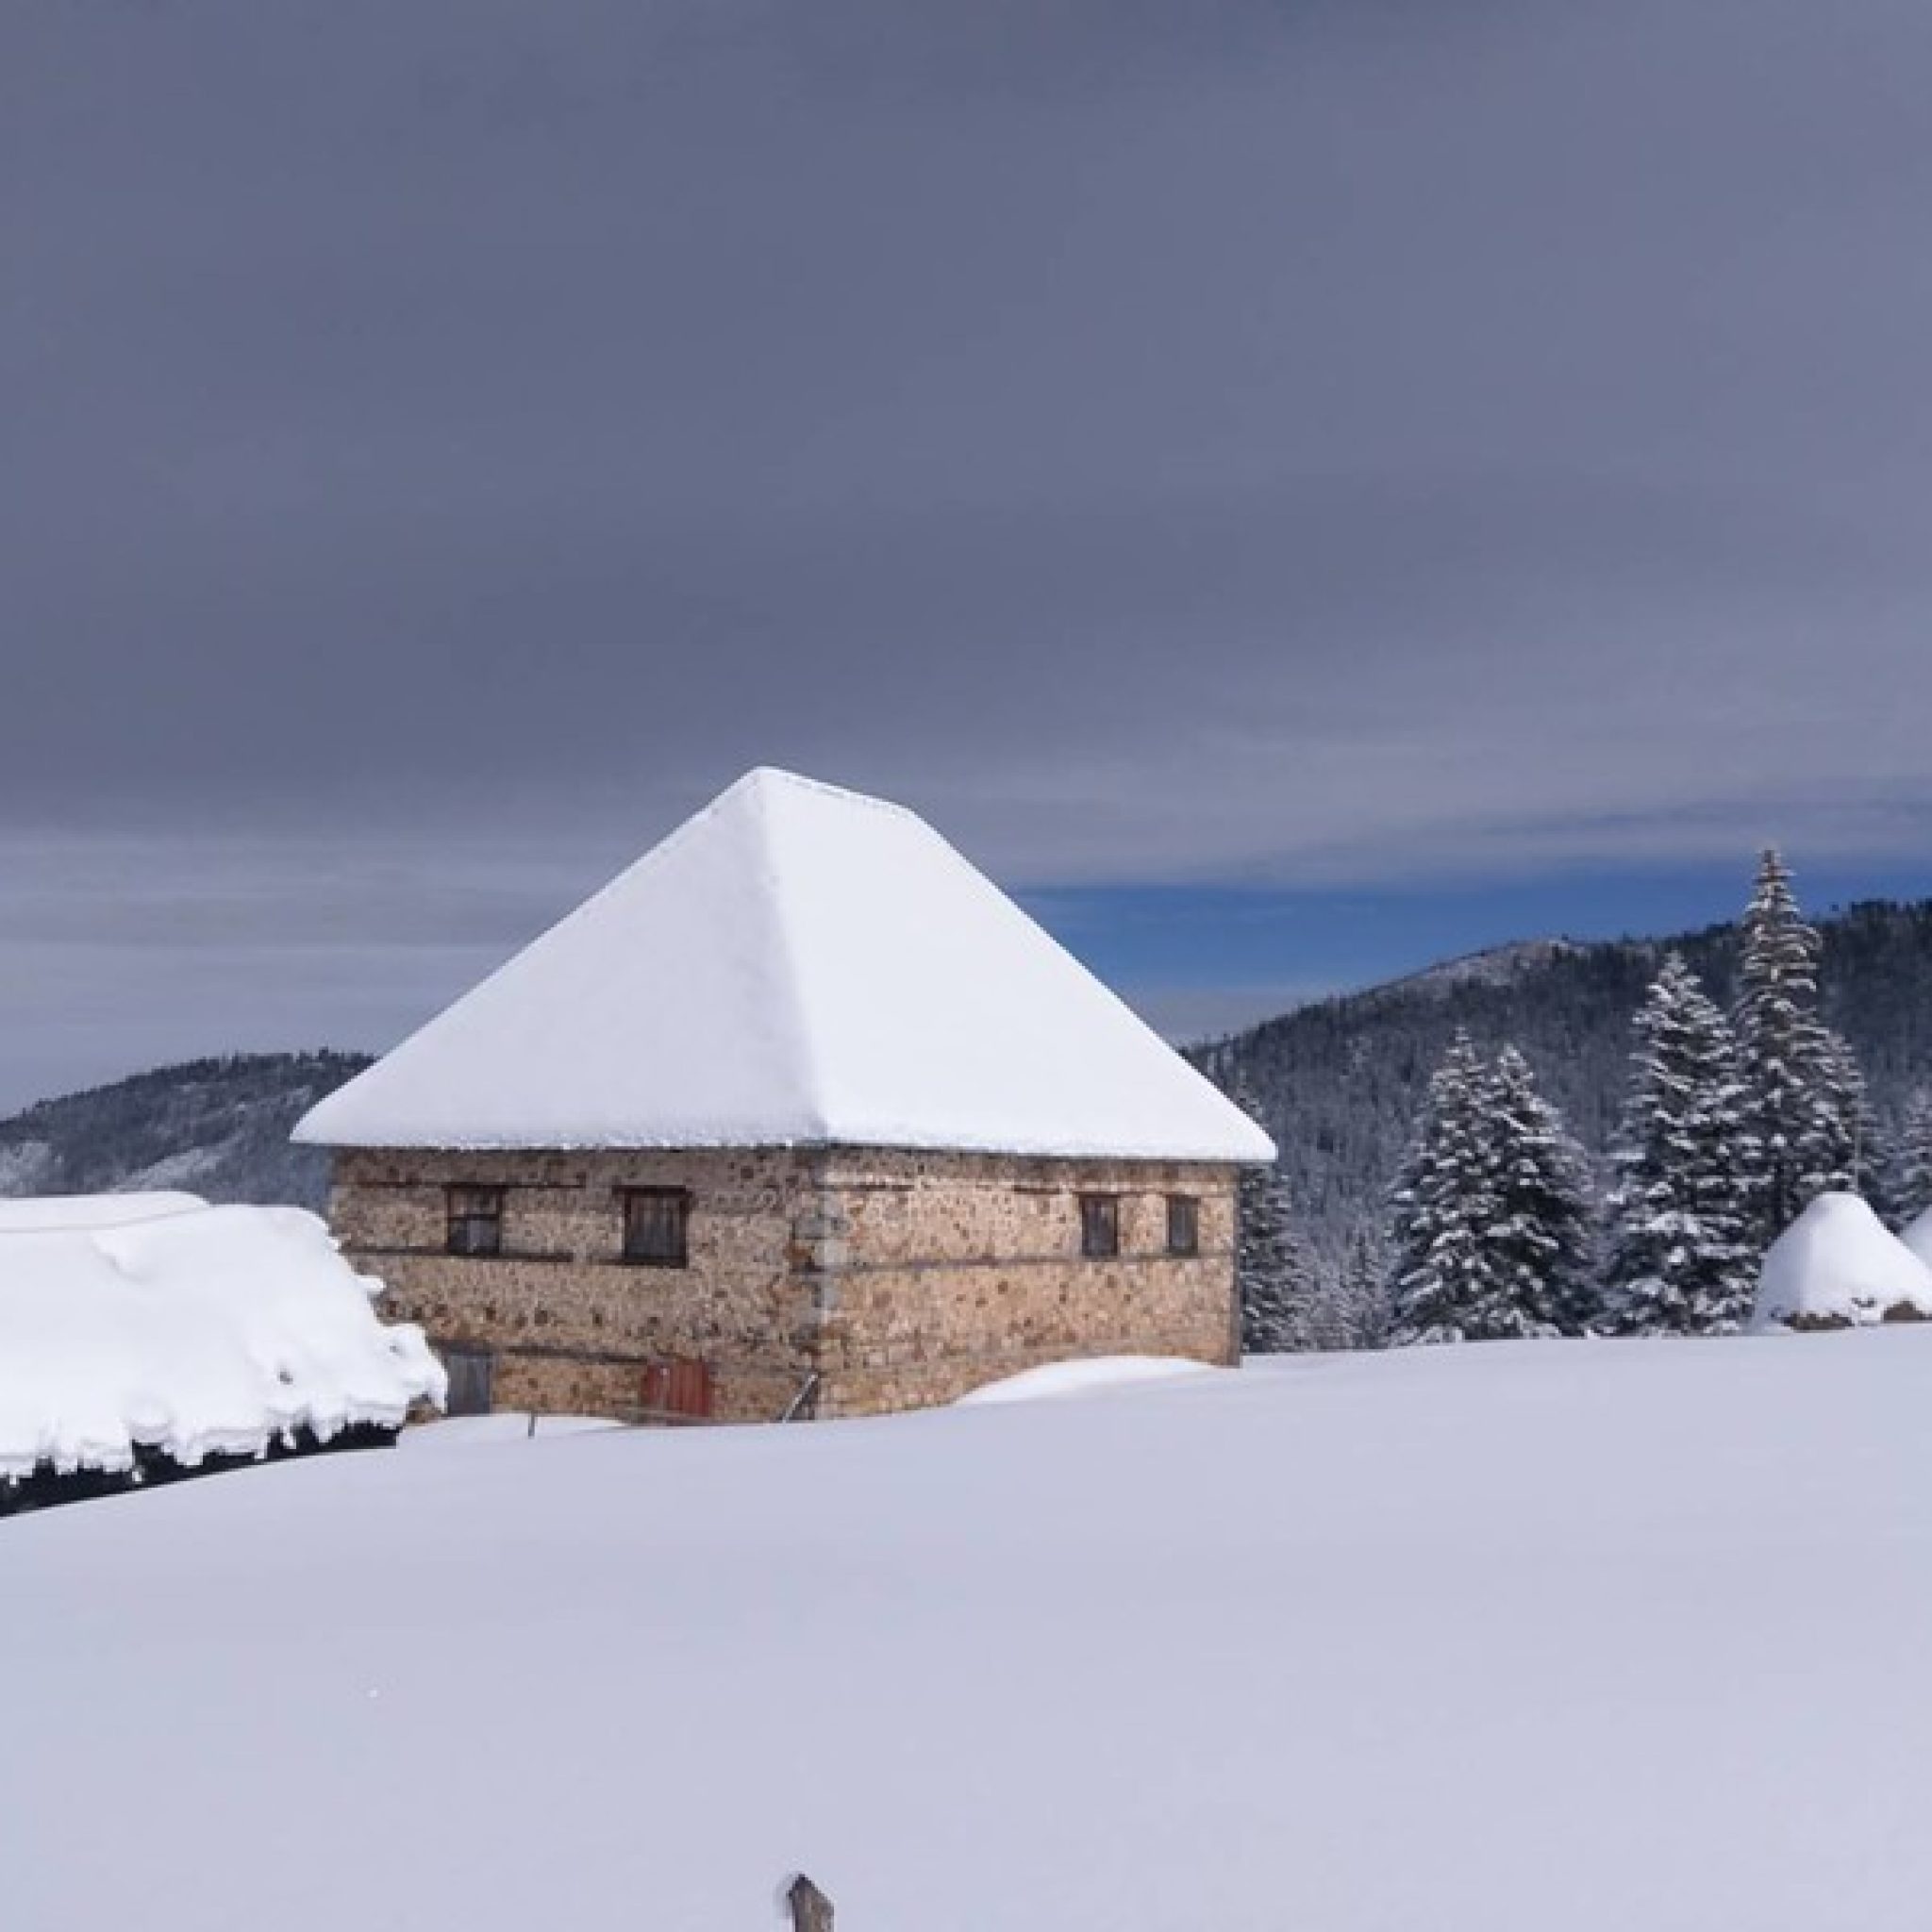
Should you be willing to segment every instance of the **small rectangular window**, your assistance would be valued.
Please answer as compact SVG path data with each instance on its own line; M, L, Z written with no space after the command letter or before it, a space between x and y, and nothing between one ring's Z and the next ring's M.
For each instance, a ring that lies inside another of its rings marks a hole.
M1167 1251L1171 1256L1191 1257L1199 1252L1199 1204L1197 1198L1190 1195L1175 1194L1167 1196Z
M652 1188L625 1190L623 1193L624 1221L623 1257L626 1262L661 1267L685 1267L688 1260L689 1191L681 1189Z
M500 1187L455 1186L446 1189L446 1250L451 1254L468 1256L498 1256L502 1251L504 1189Z
M1116 1256L1119 1251L1119 1198L1110 1194L1082 1194L1079 1199L1081 1221L1081 1252L1085 1258L1102 1258Z

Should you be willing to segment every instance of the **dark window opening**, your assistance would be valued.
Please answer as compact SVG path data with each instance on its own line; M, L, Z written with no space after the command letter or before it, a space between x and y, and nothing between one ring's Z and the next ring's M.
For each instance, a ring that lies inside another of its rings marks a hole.
M1085 1258L1102 1258L1116 1256L1119 1251L1119 1198L1110 1194L1082 1194L1079 1201L1081 1220L1081 1252Z
M453 1417L489 1414L492 1408L494 1353L487 1348L469 1344L445 1344L441 1356L449 1380L444 1414Z
M687 1265L690 1196L687 1190L654 1188L624 1190L623 1259L641 1265L681 1268Z
M1171 1256L1195 1256L1199 1250L1199 1203L1195 1196L1174 1194L1167 1197L1167 1249Z
M447 1222L446 1249L453 1254L470 1256L495 1256L502 1252L504 1190L500 1187L455 1186L446 1191Z

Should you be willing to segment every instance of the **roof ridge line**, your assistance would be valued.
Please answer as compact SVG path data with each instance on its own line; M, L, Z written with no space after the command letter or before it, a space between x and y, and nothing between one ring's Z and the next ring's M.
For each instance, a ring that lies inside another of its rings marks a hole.
M841 789L761 766L738 782L748 788L760 857L773 885L765 905L780 966L778 981L789 1006L787 1038L794 1043L806 1118L816 1138L829 1142L831 1120L824 1085L824 1067L804 988L803 958L793 928L792 888L776 843L779 837L778 815L772 809L772 788L752 782L771 774L791 779L798 787L838 796Z
M758 766L743 774L728 791L761 780L777 780L789 788L808 791L901 819L919 820L919 815L909 808L891 799L776 766Z

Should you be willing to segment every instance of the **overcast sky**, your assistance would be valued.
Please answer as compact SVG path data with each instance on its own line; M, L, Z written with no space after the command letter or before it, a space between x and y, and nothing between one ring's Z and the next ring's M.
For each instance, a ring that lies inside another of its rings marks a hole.
M1920 0L8 0L0 14L0 1103L197 1050L299 1042L385 1045L750 764L782 763L913 803L1172 1024L1401 967L1541 924L1641 928L1735 901L1752 847L1774 837L1837 890L1932 891L1932 10Z

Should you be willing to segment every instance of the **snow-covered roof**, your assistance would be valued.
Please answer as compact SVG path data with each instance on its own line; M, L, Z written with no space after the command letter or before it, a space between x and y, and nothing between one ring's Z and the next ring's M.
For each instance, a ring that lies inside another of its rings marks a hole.
M192 1193L173 1191L148 1191L90 1195L0 1198L0 1234L69 1230L121 1226L206 1209L209 1203Z
M1274 1150L1263 1132L919 817L896 806L774 770L749 773L604 890L300 1122L296 1139L327 1145L532 1148L838 1144L1213 1161L1267 1161Z
M213 1207L180 1194L8 1202L0 1222L0 1477L24 1476L37 1468L126 1470L138 1446L155 1447L190 1465L212 1454L256 1454L303 1427L325 1440L355 1423L399 1424L417 1399L441 1400L444 1377L417 1328L379 1324L370 1300L376 1286L352 1272L317 1217L291 1208Z
M1845 1192L1822 1193L1766 1253L1754 1315L1754 1326L1862 1324L1883 1321L1890 1312L1904 1308L1932 1319L1932 1269L1885 1226L1863 1198Z

